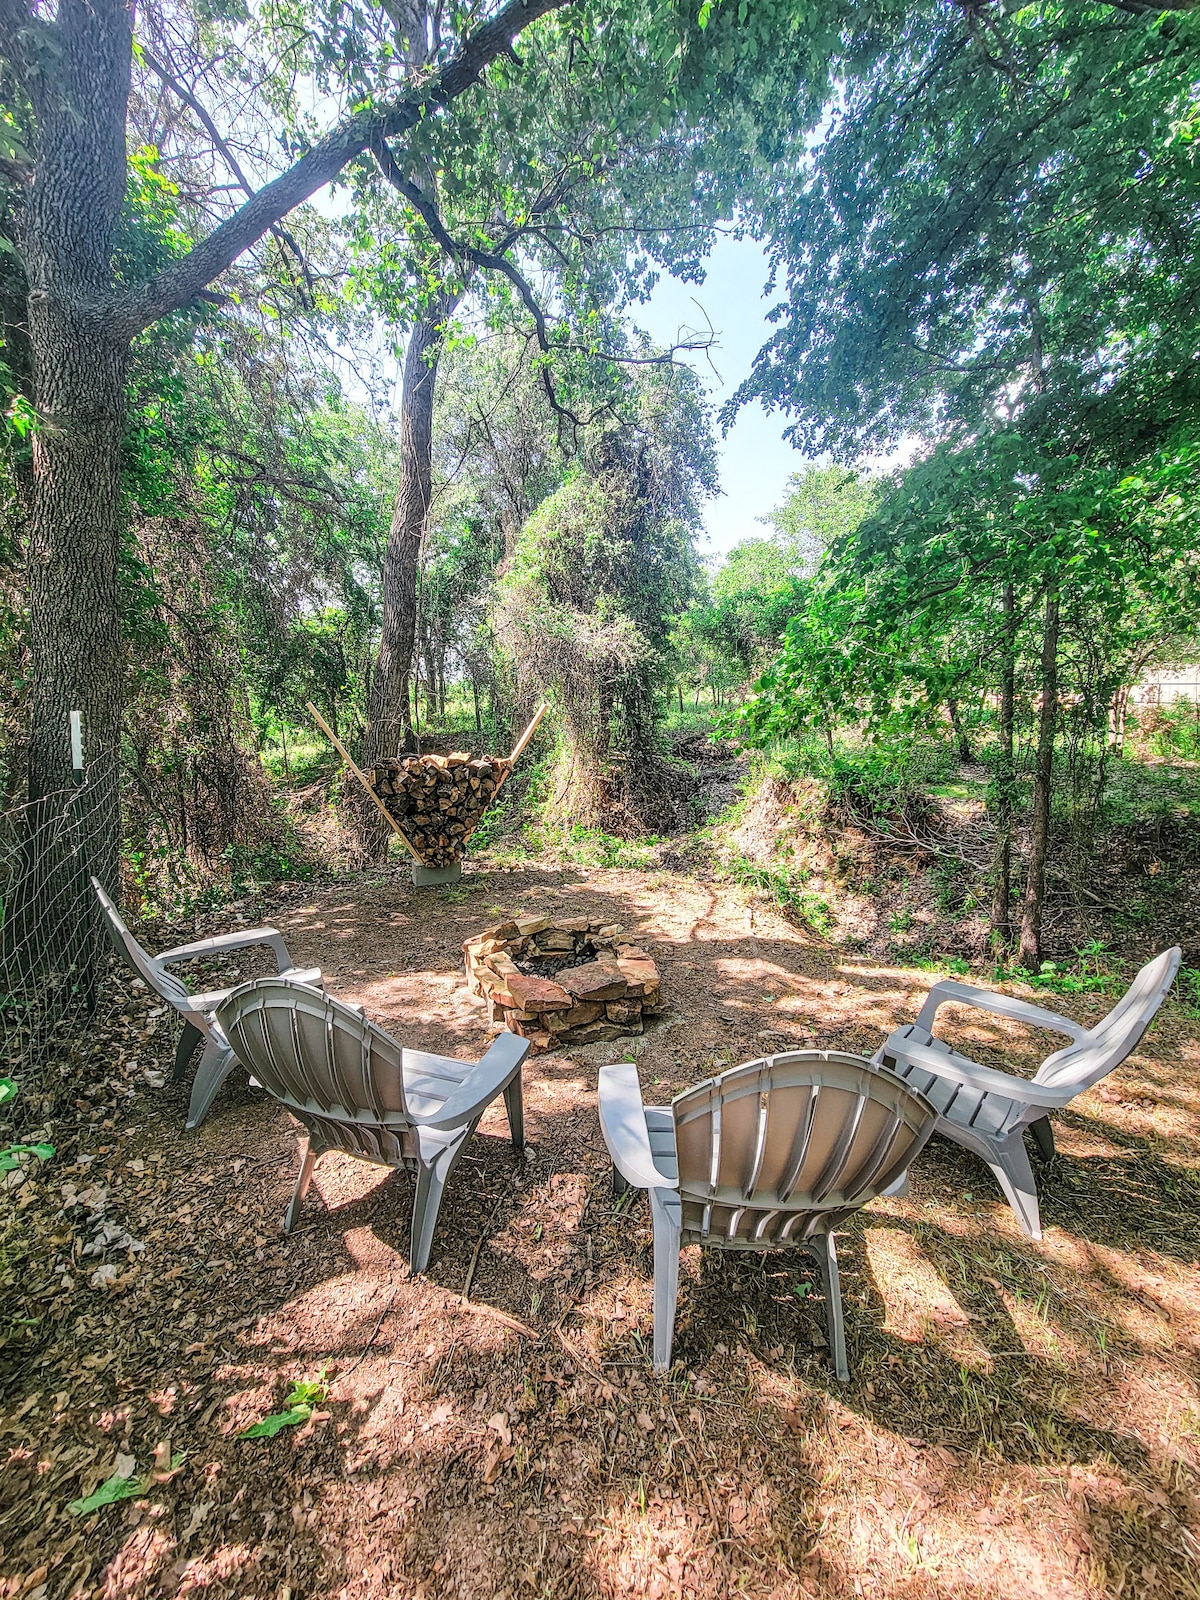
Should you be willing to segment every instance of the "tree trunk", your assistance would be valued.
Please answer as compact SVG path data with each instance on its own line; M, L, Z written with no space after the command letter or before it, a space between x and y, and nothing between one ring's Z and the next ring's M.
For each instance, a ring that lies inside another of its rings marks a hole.
M991 932L1006 941L1010 933L1012 830L1015 782L1014 744L1016 619L1013 587L1010 581L1004 585L1002 604L1004 617L999 716L999 758L995 787L996 838L993 857L993 886L991 916Z
M1041 662L1041 682L1042 702L1039 716L1030 846L1020 937L1020 960L1023 967L1036 971L1041 964L1041 929L1045 887L1045 870L1049 839L1055 736L1058 706L1058 671L1059 601L1056 589L1052 588L1047 596Z
M385 557L380 643L370 692L364 762L368 768L381 758L395 755L412 744L413 726L410 694L417 620L417 581L422 543L431 499L432 463L432 425L438 363L444 339L444 324L457 304L458 296L444 296L432 315L413 326L405 358L400 415L400 475Z
M1125 688L1121 694L1118 717L1116 747L1116 753L1122 756L1124 751L1127 715L1130 689Z
M957 699L948 698L946 704L950 722L956 741L959 760L965 763L973 761L973 754L966 730L960 719Z
M27 575L32 696L27 782L36 832L29 839L35 853L57 806L51 797L72 785L69 711L82 711L87 786L77 802L86 865L116 894L121 834L118 765L123 686L119 628L118 560L121 518L120 483L127 336L114 328L110 258L115 228L124 198L126 163L125 128L131 57L130 13L122 0L59 0L53 68L38 79L34 96L38 130L35 178L28 196L23 242L28 281L28 333L37 424L33 439ZM55 914L77 920L92 908L85 874L67 912L61 900Z

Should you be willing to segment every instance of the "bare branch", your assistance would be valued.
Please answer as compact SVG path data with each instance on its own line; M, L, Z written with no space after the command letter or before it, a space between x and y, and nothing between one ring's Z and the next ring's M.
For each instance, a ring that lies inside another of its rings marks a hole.
M335 178L352 159L372 147L377 140L408 132L423 118L447 106L476 82L490 63L507 49L513 38L538 19L569 4L573 0L511 0L466 39L451 60L401 99L352 115L339 124L284 173L255 192L242 207L190 251L146 283L122 296L114 305L114 321L131 337L164 315L188 303L276 223ZM0 0L8 8L15 0Z
M146 65L175 96L194 113L212 142L215 149L225 162L237 181L237 185L248 196L253 196L254 191L234 153L219 131L207 110L199 100L182 84L143 45L142 56ZM284 249L290 249L295 258L304 282L300 295L301 303L311 306L314 278L303 253L293 234L280 223L271 224L270 231Z

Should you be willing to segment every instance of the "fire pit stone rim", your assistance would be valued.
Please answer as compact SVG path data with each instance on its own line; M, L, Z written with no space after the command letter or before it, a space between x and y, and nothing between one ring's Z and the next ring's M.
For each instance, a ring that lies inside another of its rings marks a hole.
M463 941L464 967L470 992L488 1003L489 1019L530 1040L536 1052L554 1045L574 1045L642 1034L645 1018L664 1010L658 968L646 950L621 940L622 924L575 916L556 917L543 913L512 918ZM560 960L572 954L579 958L576 965L561 969L552 976L522 971L517 961Z

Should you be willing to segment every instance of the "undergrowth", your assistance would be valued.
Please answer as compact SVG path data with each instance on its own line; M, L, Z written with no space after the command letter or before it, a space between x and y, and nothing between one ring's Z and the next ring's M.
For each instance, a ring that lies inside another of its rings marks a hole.
M634 870L645 870L657 865L659 847L666 842L661 836L651 835L635 840L617 837L597 828L587 828L579 824L561 826L548 822L527 825L523 832L536 854L552 854L577 865Z
M806 886L809 874L803 870L780 863L758 864L739 852L728 853L722 864L725 874L734 881L766 893L786 914L803 923L823 938L829 938L834 930L833 913L825 896Z

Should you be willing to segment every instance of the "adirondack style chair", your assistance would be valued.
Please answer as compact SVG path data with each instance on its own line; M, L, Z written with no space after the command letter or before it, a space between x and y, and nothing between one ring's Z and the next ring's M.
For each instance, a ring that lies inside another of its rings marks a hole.
M183 1075L198 1046L203 1042L203 1050L193 1083L186 1123L189 1131L202 1123L217 1093L235 1063L235 1057L213 1016L217 1006L233 988L193 995L167 967L206 956L225 954L262 945L271 948L280 974L314 986L323 983L320 968L296 969L281 934L275 928L259 927L211 937L151 956L131 933L100 883L93 876L91 882L98 899L107 931L119 956L154 992L180 1015L183 1024L175 1055L173 1076L177 1080Z
M1026 1001L947 980L933 985L914 1023L892 1032L872 1061L920 1091L939 1111L936 1131L979 1155L990 1167L1027 1237L1041 1239L1040 1211L1035 1180L1022 1135L1029 1129L1044 1161L1054 1156L1054 1140L1048 1113L1061 1109L1121 1064L1138 1045L1175 980L1181 957L1180 947L1171 947L1143 967L1117 1005L1092 1029ZM1072 1042L1044 1060L1032 1081L979 1065L956 1052L933 1032L936 1012L946 1002L965 1005L1066 1036Z
M856 1055L807 1050L754 1060L677 1095L669 1108L644 1106L635 1066L621 1063L600 1070L598 1102L602 1132L615 1167L614 1187L634 1186L649 1191L654 1237L654 1367L670 1368L681 1247L693 1243L717 1249L767 1251L802 1246L814 1253L823 1277L830 1348L838 1380L849 1378L834 1230L865 1203L883 1193L903 1193L908 1169L935 1127L936 1112L919 1094Z
M409 1263L415 1273L426 1269L444 1186L488 1104L503 1093L514 1149L524 1146L521 1067L531 1045L508 1031L499 1035L480 1062L470 1062L407 1049L355 1007L284 977L257 979L234 990L217 1008L217 1022L244 1066L307 1130L299 1175L283 1223L285 1233L293 1228L319 1159L332 1149L416 1174Z

